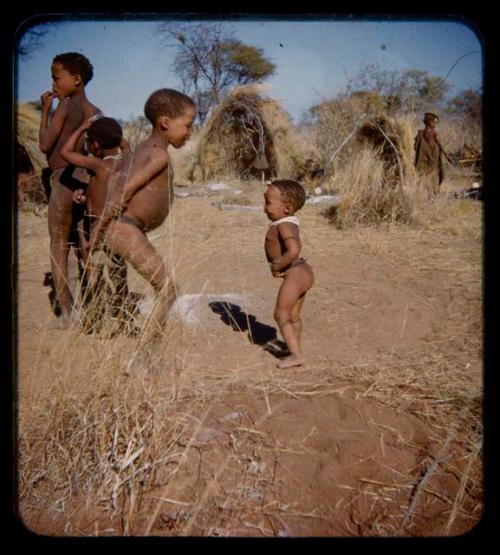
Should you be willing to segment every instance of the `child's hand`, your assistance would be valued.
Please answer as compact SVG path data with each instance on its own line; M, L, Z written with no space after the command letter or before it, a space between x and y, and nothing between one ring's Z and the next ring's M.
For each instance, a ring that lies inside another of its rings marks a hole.
M129 152L130 150L130 144L128 140L124 138L123 137L121 144L120 143L120 148L122 151L123 152Z
M279 268L279 264L278 259L274 259L270 264L271 270L273 273L276 272L280 271Z
M98 113L84 121L80 126L80 130L84 131L88 130L92 123L104 116L100 113Z
M85 191L82 189L78 189L74 191L73 196L73 202L77 204L84 204L86 201Z
M272 262L271 261L270 266L271 272L274 277L282 277L287 273L282 271L282 270L278 268L278 261L277 259Z
M47 91L42 94L40 98L41 102L41 106L42 110L49 110L52 104L53 100L56 96L56 93L53 91Z

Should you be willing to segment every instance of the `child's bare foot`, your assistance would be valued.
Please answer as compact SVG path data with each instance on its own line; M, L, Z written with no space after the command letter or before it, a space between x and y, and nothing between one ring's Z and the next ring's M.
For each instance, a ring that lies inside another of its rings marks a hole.
M285 358L280 362L277 365L278 368L289 368L297 366L301 366L305 361L304 357L299 355L292 355L290 356Z

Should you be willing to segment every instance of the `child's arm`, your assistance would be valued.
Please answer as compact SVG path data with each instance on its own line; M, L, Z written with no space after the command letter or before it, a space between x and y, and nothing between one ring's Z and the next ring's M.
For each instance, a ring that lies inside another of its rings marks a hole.
M48 91L41 95L41 102L42 110L39 133L39 144L40 150L44 153L50 153L56 143L68 115L68 108L69 98L61 99L49 122L49 115L55 93Z
M169 161L169 154L165 152L152 155L143 166L127 179L123 187L117 187L110 197L100 216L99 224L94 227L91 239L91 248L95 248L101 240L105 230L111 220L115 218L126 209L130 200L139 190L145 186L155 177L167 168Z
M285 222L279 225L278 226L278 234L285 245L286 251L271 263L271 270L273 274L278 273L284 268L290 265L293 261L297 259L301 250L301 243L299 235L298 228L295 224Z
M92 170L95 172L103 167L103 161L99 158L91 156L86 156L76 151L78 141L80 137L89 127L93 120L91 117L90 119L81 124L68 138L64 145L61 148L59 155L70 164Z

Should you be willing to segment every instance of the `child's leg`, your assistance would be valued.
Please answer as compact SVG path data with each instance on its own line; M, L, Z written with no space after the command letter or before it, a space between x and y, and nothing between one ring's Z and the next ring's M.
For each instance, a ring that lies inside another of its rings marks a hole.
M306 292L310 289L314 281L314 277L311 270L308 266L303 265L289 270L279 291L275 311L275 318L281 333L287 345L291 355L281 361L277 366L281 368L286 368L303 364L304 359L301 347L301 339L302 325L300 317L303 304Z
M49 202L48 217L50 240L51 268L56 295L56 299L61 309L63 322L66 323L70 320L72 307L72 297L68 282L68 264L69 238L72 222L72 192L59 183L56 178L52 180L52 189Z
M121 256L131 264L137 272L143 276L152 286L156 293L157 297L151 318L154 329L154 333L163 329L168 310L174 299L167 289L169 284L167 279L166 270L162 259L141 230L129 224L113 220L105 231L105 243L116 254Z
M303 357L300 345L300 337L297 336L297 330L292 321L292 310L303 293L301 285L296 280L290 279L286 276L279 291L274 316L282 336L292 356L286 358L283 362L288 361L288 363L293 362L290 366L298 365L303 363ZM280 364L279 367L287 367Z
M302 330L303 326L302 325L301 314L302 308L305 298L305 292L297 301L293 307L291 313L291 321L292 325L300 351L301 351L301 340Z
M127 272L127 263L125 259L117 254L109 253L109 274L113 290L113 313L118 316L125 303L128 295Z

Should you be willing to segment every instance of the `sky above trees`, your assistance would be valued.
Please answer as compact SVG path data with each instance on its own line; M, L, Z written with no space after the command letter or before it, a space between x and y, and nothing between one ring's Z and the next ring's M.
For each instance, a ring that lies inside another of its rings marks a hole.
M305 20L273 20L253 18L244 20L225 20L224 24L236 40L259 49L275 67L274 73L266 81L269 94L280 101L296 123L310 107L345 91L350 80L369 62L390 71L421 70L437 77L446 78L450 86L448 94L453 96L466 89L479 89L482 83L483 54L480 40L471 27L459 20L377 21L338 21L331 19ZM61 21L50 27L45 35L37 37L38 43L17 59L16 72L16 98L21 101L35 101L45 91L51 88L50 67L54 55L68 51L77 51L86 55L94 66L95 74L87 89L89 98L112 117L126 119L142 115L144 103L151 92L161 87L182 88L181 80L173 68L177 52L174 46L164 46L156 30L163 19L139 20L74 20L70 21ZM28 47L31 32L19 34L18 46ZM36 24L32 29L40 31Z

